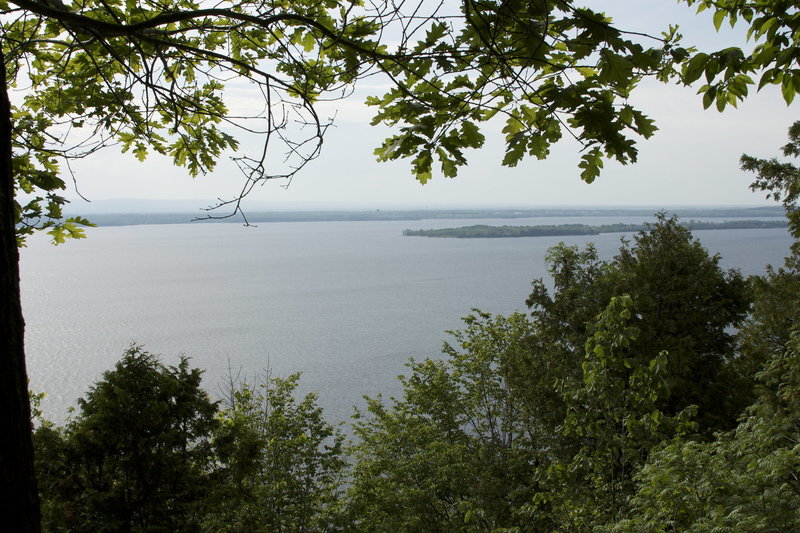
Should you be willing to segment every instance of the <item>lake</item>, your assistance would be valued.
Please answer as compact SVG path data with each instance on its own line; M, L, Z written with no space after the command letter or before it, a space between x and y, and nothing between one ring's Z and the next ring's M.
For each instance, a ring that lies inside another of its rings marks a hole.
M518 219L267 223L247 229L239 224L181 224L90 228L88 238L55 247L39 234L21 252L22 297L26 324L27 361L32 390L48 393L43 406L47 417L60 422L78 397L135 341L172 364L182 353L191 357L192 364L205 370L204 386L214 396L230 368L250 378L269 370L280 377L302 370L301 391L317 391L329 421L346 421L363 395L398 394L396 375L402 373L407 358L438 357L447 329L456 329L472 307L497 314L522 310L533 279L547 276L544 259L547 249L560 241L581 246L594 241L602 257L609 258L618 250L621 234L572 237L539 237L504 239L434 239L402 236L402 230L481 224L498 225L640 223L643 217L522 218ZM739 268L745 275L762 273L766 264L781 265L791 241L786 229L695 231L707 249L722 255L722 266Z

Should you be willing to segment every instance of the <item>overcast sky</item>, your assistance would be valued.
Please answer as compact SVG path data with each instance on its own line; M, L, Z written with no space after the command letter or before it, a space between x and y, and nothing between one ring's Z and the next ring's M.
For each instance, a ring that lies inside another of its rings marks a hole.
M254 190L249 201L253 207L267 203L284 207L355 207L371 209L399 207L498 206L596 206L764 205L764 195L750 192L748 186L753 176L740 172L737 161L742 153L771 158L785 142L787 129L796 118L794 106L786 107L778 91L770 87L754 95L737 109L704 110L694 88L668 86L650 81L643 83L631 101L655 120L660 130L649 140L641 140L639 163L628 167L608 162L602 174L592 185L579 180L577 144L568 140L561 141L547 161L528 159L512 170L499 165L503 155L500 131L487 130L487 147L468 154L470 164L454 180L437 176L424 186L414 181L407 162L376 163L372 152L389 130L368 126L372 111L361 104L366 95L383 93L376 80L369 80L348 100L323 108L328 113L336 112L336 125L328 131L322 154L286 188L276 181ZM153 156L143 164L113 148L74 165L79 191L91 201L122 198L184 200L200 209L216 197L230 198L240 187L241 179L233 165L223 162L213 174L193 179L164 160ZM680 23L686 42L711 50L742 43L743 29L715 34L709 14L694 15L694 9L675 5L674 0L598 1L622 28L657 34L670 23ZM74 210L88 207L70 190Z

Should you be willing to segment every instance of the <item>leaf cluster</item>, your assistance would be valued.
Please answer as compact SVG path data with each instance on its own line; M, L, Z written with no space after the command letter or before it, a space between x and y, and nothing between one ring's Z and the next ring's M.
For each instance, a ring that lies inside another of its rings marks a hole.
M591 334L595 318L616 295L628 294L632 298L634 313L631 324L639 330L630 350L646 362L656 358L661 351L668 351L666 378L671 395L662 399L658 407L673 417L690 405L698 405L701 430L707 432L731 425L738 414L737 407L721 405L716 396L728 381L725 362L733 350L733 338L730 328L741 323L750 303L745 281L737 271L721 269L718 256L712 256L705 249L677 219L660 214L657 222L649 232L640 232L633 243L624 242L618 253L610 262L599 261L595 248L589 246L582 252L573 247L559 246L551 250L548 261L555 285L552 296L542 280L534 281L533 290L526 302L552 345L558 346L567 360L575 361L582 356L584 339Z
M688 6L697 5L697 12L713 10L713 23L718 31L726 21L732 27L742 20L747 26L746 38L755 44L749 53L738 47L731 47L709 53L695 52L684 65L681 74L682 82L688 85L702 78L706 81L697 91L703 95L703 106L708 109L713 103L720 112L729 105L735 107L748 96L750 86L757 85L753 77L758 76L757 90L769 85L779 85L785 102L790 105L800 90L800 71L796 68L800 53L796 45L800 34L795 7L792 3L781 0L683 0Z
M434 14L425 37L399 53L405 60L384 66L396 85L382 97L371 97L367 103L378 108L372 124L399 125L399 133L390 137L374 152L380 161L410 158L414 176L423 184L431 178L435 161L445 177L454 177L467 162L465 151L482 147L486 139L479 127L500 121L505 140L504 166L515 166L526 156L546 159L553 144L567 134L579 142L584 153L580 160L581 178L590 183L596 178L606 157L625 163L636 161L637 151L630 135L652 136L656 129L652 121L626 101L642 76L659 74L674 60L669 52L676 35L651 40L651 48L613 26L610 17L566 2L482 1L463 1L453 23L446 15Z
M343 436L339 430L325 421L315 393L310 393L298 401L294 396L300 375L295 373L287 378L269 378L256 387L243 383L235 384L218 416L220 426L214 437L214 447L221 466L213 474L212 501L202 529L210 532L324 531L333 531L339 526L337 518L343 471L346 465L343 455Z
M354 466L352 486L349 492L352 520L359 530L380 531L489 531L520 524L516 511L533 495L529 472L536 467L530 454L532 429L506 379L506 371L511 360L521 357L531 327L524 315L494 316L476 311L463 319L467 329L452 332L453 342L444 344L445 360L410 361L410 375L401 378L405 395L387 405L380 398L368 399L367 412L359 414L355 428L359 441L353 451Z

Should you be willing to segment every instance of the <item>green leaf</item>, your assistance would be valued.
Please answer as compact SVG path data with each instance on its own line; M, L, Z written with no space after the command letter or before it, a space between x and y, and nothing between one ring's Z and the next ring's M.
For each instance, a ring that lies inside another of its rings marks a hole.
M718 32L728 12L722 9L718 9L715 13L713 17L713 25Z
M708 109L714 101L716 94L716 88L710 87L704 92L702 102L703 100L703 105L704 109Z
M147 157L148 150L145 144L140 142L136 142L133 152L136 158L140 161L145 161Z
M429 30L427 31L425 40L428 45L432 45L446 35L448 28L447 24L443 22L432 24Z
M781 85L782 94L785 101L787 105L790 105L794 99L796 91L793 81L793 76L789 73L784 73L783 78Z
M655 121L649 118L639 111L635 111L633 114L637 133L646 138L650 138L658 129L655 124Z
M699 53L692 57L686 65L683 75L683 82L688 85L700 78L704 71L706 64L708 61L708 55L704 53Z
M511 135L507 135L506 151L502 161L502 165L510 167L514 167L521 161L525 154L525 136L524 132L519 131Z
M479 148L483 145L485 138L476 125L470 121L464 121L461 125L461 135L464 145L473 148Z
M60 178L58 177L56 173L47 171L32 171L27 176L27 180L33 185L45 191L65 190L66 186L65 182ZM32 192L32 190L28 190L27 192Z
M626 58L609 50L603 50L602 57L601 68L602 76L609 82L614 85L625 86L630 83L633 69L633 64Z
M581 157L581 161L578 166L583 169L580 175L582 180L587 183L591 183L598 177L603 166L602 153L599 147L595 147Z
M725 111L724 110L724 109L728 101L725 94L723 93L718 93L716 99L716 107L719 112Z

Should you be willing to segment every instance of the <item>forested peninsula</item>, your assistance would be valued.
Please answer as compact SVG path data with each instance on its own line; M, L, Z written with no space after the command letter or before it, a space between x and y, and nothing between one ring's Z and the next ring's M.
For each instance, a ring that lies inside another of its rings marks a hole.
M650 223L634 224L615 223L595 226L583 224L540 225L516 226L502 225L504 226L475 225L450 228L414 230L408 229L403 231L403 236L414 236L448 238L503 238L557 236L596 235L603 233L616 233L648 231L654 226ZM787 226L786 220L742 220L718 222L704 222L692 220L681 225L691 230L753 229L766 228L778 228Z

